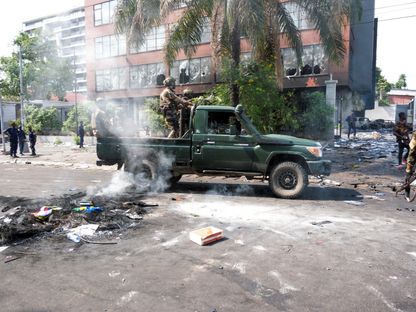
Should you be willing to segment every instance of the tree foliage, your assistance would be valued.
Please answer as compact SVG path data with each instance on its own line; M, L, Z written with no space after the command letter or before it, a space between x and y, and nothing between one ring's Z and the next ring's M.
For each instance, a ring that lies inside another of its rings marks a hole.
M321 92L314 92L310 93L302 94L300 99L305 109L301 115L302 131L304 136L314 138L323 138L329 131L333 126L333 116L334 112L333 108L326 104L325 94Z
M92 131L91 125L92 105L88 103L84 103L79 105L78 103L77 108L72 107L68 114L67 118L63 124L62 130L65 132L70 132L77 133L77 115L78 117L78 125L82 120L85 132L87 133Z
M41 133L60 132L62 125L58 117L56 108L47 108L39 107L35 105L26 105L25 108L25 124L26 128L32 127L36 132Z
M145 109L144 113L145 113L147 124L143 125L142 125L153 133L162 133L166 132L167 126L165 122L164 118L161 112L160 111L159 99L157 98L147 98L144 103Z
M73 77L70 60L58 57L56 45L51 41L43 37L39 32L32 35L25 33L20 33L14 41L16 48L21 47L23 68L23 94L26 99L50 99L52 95L56 95L61 101L64 98L66 91L72 89ZM19 97L20 91L19 64L19 52L13 52L11 56L3 57L0 58L0 72L4 72L0 79L0 86L2 89L2 94L6 99L15 100Z
M294 131L298 129L300 125L296 117L297 109L296 105L294 105L292 93L282 94L275 83L275 75L272 64L264 63L259 64L254 62L245 63L240 65L240 70L235 70L232 66L232 62L223 62L222 78L228 82L234 79L234 83L237 84L240 90L240 98L246 113L252 120L259 131L266 133L274 133L284 131ZM219 84L212 90L210 95L205 100L205 104L220 104L229 105L229 94L230 90L226 84Z
M377 67L376 70L376 91L378 100L380 105L388 105L387 93L391 91L391 90L394 86L395 85L391 83L382 75L382 71L381 69Z
M399 78L395 85L395 88L400 89L405 89L407 86L407 82L406 80L407 78L405 74L401 74L399 77Z

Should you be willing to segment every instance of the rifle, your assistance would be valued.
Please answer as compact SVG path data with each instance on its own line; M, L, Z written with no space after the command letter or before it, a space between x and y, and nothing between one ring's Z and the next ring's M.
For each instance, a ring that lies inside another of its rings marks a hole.
M398 193L403 192L401 191L405 190L409 188L409 189L411 188L411 184L416 180L416 172L413 172L409 179L406 180L404 184L402 184L398 190L397 189L395 195L397 198ZM407 201L409 202L413 202L416 198L416 191L413 196ZM409 194L410 196L410 193Z

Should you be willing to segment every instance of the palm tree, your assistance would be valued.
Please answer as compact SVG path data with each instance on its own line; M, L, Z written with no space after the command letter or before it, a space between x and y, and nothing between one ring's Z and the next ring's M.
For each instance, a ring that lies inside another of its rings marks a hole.
M283 86L283 66L280 45L281 39L285 37L289 43L295 50L299 65L301 61L302 49L301 35L289 11L284 4L276 0L189 0L185 1L173 0L120 0L116 12L116 29L120 32L127 33L128 42L139 45L143 43L147 32L153 27L160 25L172 10L185 3L187 8L176 24L165 46L165 58L168 64L172 64L181 48L188 57L192 56L200 42L206 18L210 18L212 33L212 45L214 72L217 72L218 60L223 55L231 58L233 68L238 68L240 61L240 55L241 35L244 34L251 44L254 60L264 61L268 60L274 63L277 83L281 90ZM349 19L358 19L361 14L361 0L291 0L302 8L319 33L327 56L332 61L339 63L343 60L346 50L343 38L343 27ZM230 87L231 101L236 106L239 102L238 86L231 81Z

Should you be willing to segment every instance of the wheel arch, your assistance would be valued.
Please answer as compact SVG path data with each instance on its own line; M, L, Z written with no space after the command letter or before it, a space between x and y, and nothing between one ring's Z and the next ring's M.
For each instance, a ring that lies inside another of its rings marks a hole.
M308 174L310 174L310 170L305 158L298 154L287 154L289 153L281 154L276 153L271 155L270 156L267 163L266 176L269 176L270 173L273 168L277 165L281 163L286 161L290 161L295 162L301 165L305 169Z

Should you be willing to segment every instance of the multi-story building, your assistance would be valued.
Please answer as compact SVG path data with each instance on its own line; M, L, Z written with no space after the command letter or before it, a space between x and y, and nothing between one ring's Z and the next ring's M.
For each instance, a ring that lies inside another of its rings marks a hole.
M183 53L179 53L176 61L169 68L163 61L163 47L167 39L170 29L181 13L182 8L171 13L163 25L153 29L146 36L145 44L140 47L132 47L127 45L125 36L116 34L113 22L113 14L117 0L85 0L87 55L87 78L88 98L92 100L98 97L110 99L124 107L127 112L136 118L145 97L160 95L164 77L173 76L177 81L177 92L181 93L185 87L191 86L195 93L201 93L214 85L215 79L212 68L210 43L211 31L208 20L201 41L192 58L188 59ZM292 2L283 0L301 32L304 47L302 60L303 66L298 67L294 51L284 39L281 43L285 75L284 88L325 90L327 80L337 81L337 103L340 117L348 111L371 108L374 104L376 33L376 20L374 20L374 0L363 0L363 19L354 25L345 25L344 36L346 47L346 56L343 64L331 64L326 56L318 33L303 11ZM250 45L243 37L241 45L242 57L250 57Z
M85 12L84 7L80 7L62 13L39 18L33 20L27 21L23 23L23 31L30 33L35 31L39 31L48 39L55 42L58 50L58 55L65 58L70 58L72 63L74 64L74 78L76 74L76 92L87 92L86 73L86 63L85 18ZM75 91L75 83L74 85L74 90L67 90L70 91Z

